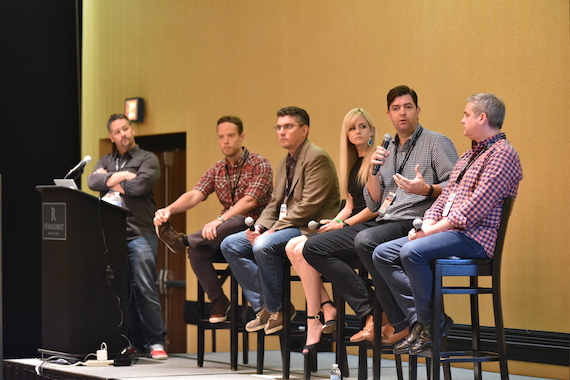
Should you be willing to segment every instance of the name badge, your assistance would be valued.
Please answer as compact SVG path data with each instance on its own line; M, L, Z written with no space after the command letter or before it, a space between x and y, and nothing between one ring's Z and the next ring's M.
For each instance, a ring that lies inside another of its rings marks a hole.
M286 217L287 213L287 206L284 202L282 205L281 203L279 215L279 220L280 220Z
M388 194L379 210L380 213L383 214L385 213L387 209L392 203L396 195L395 192L392 191L388 193Z
M442 216L446 217L449 213L455 199L456 195L456 193L451 193L445 206L443 211Z
M122 207L122 200L121 195L119 192L113 191L108 191L101 199L109 203L113 204L117 206Z

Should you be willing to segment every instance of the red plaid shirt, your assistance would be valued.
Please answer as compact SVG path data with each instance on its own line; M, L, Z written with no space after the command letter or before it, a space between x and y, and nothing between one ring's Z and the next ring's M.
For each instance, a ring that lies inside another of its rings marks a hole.
M258 200L258 206L252 210L246 215L256 219L260 216L261 212L270 200L273 187L272 168L268 160L257 154L251 153L244 147L242 154L234 166L230 166L229 162L225 159L219 161L205 173L194 188L202 193L206 200L209 195L215 191L220 202L223 206L222 214L225 212L245 195L250 195Z
M520 161L518 154L512 146L505 138L505 134L501 133L478 143L472 141L472 149L464 153L455 166L448 182L442 193L424 215L424 219L439 221L450 194L456 194L455 199L447 217L447 219L455 228L481 244L489 257L493 257L496 240L502 212L503 201L507 197L516 197L519 183L523 176ZM456 183L459 174L472 158L476 158L464 175L460 182ZM484 151L486 146L490 147Z

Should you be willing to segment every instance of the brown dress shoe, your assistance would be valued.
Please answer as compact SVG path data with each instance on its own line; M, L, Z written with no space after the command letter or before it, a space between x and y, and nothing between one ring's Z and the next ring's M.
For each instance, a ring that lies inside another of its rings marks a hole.
M393 345L399 342L405 338L409 335L410 331L409 327L407 327L403 330L397 333L394 333L395 329L390 324L386 324L388 325L382 326L382 343L386 344Z
M382 326L385 326L389 324L389 322L388 318L384 312L382 314Z
M355 342L360 342L365 340L372 341L374 340L374 324L373 315L370 315L366 317L366 322L365 326L362 330L355 334L350 338L350 342L357 343Z

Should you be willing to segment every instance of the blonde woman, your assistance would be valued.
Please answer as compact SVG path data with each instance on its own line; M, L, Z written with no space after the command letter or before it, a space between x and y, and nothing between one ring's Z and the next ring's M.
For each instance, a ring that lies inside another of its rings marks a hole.
M367 181L370 170L371 155L376 150L375 137L375 126L369 114L363 108L355 108L347 113L342 124L340 140L340 166L339 170L341 190L346 201L344 208L333 219L318 221L322 226L317 230L317 234L321 234L368 221L376 217L377 213L369 210L366 206L362 191ZM322 333L333 333L336 329L336 309L333 305L327 292L323 285L320 274L303 258L303 247L309 236L299 236L290 240L286 247L286 253L292 265L301 279L305 294L307 305L307 338L305 346L301 352L305 355L315 350L320 342ZM324 325L320 315L322 309Z

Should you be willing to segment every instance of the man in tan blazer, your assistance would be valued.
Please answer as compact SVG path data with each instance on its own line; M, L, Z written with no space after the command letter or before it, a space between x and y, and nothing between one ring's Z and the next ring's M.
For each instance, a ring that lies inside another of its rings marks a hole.
M264 209L253 230L248 230L228 236L221 244L221 250L232 271L256 314L256 318L245 325L248 332L264 329L266 334L272 334L281 330L283 323L283 266L285 262L285 245L291 238L308 233L307 223L311 220L317 220L334 217L338 211L339 203L339 185L333 161L326 152L308 140L309 128L309 116L305 110L297 107L284 107L277 112L278 120L275 128L281 146L289 152L278 165L275 185L270 202ZM292 314L286 317L294 318L295 312L292 307Z

